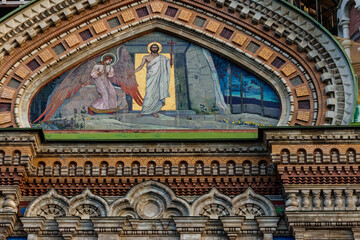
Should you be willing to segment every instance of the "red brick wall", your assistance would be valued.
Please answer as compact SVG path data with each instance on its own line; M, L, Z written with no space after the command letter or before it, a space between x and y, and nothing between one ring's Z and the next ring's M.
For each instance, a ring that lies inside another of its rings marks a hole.
M353 4L350 9L350 14L349 12L350 19L349 30L351 39L357 42L360 42L360 35L359 31L360 23L360 12L356 9L355 8L355 4Z

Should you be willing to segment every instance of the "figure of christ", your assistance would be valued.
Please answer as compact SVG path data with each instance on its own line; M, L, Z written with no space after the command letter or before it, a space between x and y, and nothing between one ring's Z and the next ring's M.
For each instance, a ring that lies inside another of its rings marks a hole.
M89 114L93 115L96 113L105 113L112 114L120 110L118 104L117 98L117 94L113 85L110 80L110 78L114 77L114 70L111 64L114 60L112 56L106 56L103 60L94 66L90 74L93 79L94 77L94 81L98 94L98 98L92 103L88 109Z
M170 60L166 57L158 53L160 49L158 44L155 43L150 46L150 53L143 57L142 61L139 67L135 69L135 73L141 70L146 64L147 66L146 82L145 95L143 102L142 109L141 113L137 115L138 119L144 115L151 114L156 118L160 116L157 114L165 104L165 98L170 97L169 91L170 71Z

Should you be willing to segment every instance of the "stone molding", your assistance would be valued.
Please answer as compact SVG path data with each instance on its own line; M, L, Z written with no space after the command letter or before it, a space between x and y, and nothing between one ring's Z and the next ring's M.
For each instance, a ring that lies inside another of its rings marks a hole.
M272 239L274 233L273 229L277 229L279 217L259 217L248 224L244 225L247 221L242 217L222 217L216 220L211 220L206 217L194 217L188 216L186 217L173 217L169 219L145 220L125 218L126 217L93 217L88 220L79 219L78 217L59 217L52 220L46 220L41 217L22 217L23 229L31 239L38 237L50 237L48 238L63 236L61 237L67 240L76 238L95 237L102 240L106 239L110 240L134 236L158 238L163 237L173 237L176 239L200 239L203 237L213 237L218 235L223 238L225 233L230 240L234 240L241 236L244 236L244 232L251 232L251 235L257 239Z

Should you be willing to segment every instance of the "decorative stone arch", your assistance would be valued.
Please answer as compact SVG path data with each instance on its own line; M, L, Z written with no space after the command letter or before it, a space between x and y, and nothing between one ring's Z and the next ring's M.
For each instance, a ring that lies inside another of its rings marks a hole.
M233 208L232 211L232 215L239 216L245 216L246 219L254 219L255 217L270 216L276 216L276 210L272 203L267 198L256 193L254 191L252 188L248 188L245 192L239 195L232 199Z
M1 38L0 57L1 93L11 110L1 113L3 117L0 126L13 126L24 127L29 125L27 117L29 101L36 91L53 77L72 66L81 63L76 59L101 52L115 44L151 31L158 30L172 33L222 55L256 73L271 84L280 96L283 112L278 125L320 125L325 123L334 124L347 124L351 121L356 101L354 75L349 62L336 41L328 32L305 14L284 1L253 0L241 2L231 0L206 2L199 0L192 1L170 2L160 0L152 1L143 1L127 0L114 3L110 1L97 2L86 0L54 3L48 0L40 0L30 5L6 19L0 25L0 34ZM70 44L64 53L56 55L52 47L62 42L61 38L69 40ZM80 39L78 33L91 27L95 29L93 37L87 40ZM261 48L258 53L251 53L245 48L251 40L260 44ZM121 18L121 24L115 28L109 28L106 21L114 16ZM298 101L300 96L310 103L310 110L300 110ZM285 59L286 64L281 69L274 66L271 61L279 57ZM194 26L193 19L197 15L207 20L203 27ZM135 10L141 7L151 10L147 16L137 16ZM178 13L173 16L166 15L166 8L170 6L176 8ZM296 75L300 76L303 86L295 86L291 81ZM27 64L36 59L39 65L36 69L29 69ZM223 30L233 32L229 38L222 35ZM9 87L14 79L20 84L15 88ZM312 61L304 61L307 57ZM50 27L56 24L56 28ZM82 14L81 18L76 15Z
M338 21L338 31L339 37L350 39L349 30L349 25L350 17L349 15L351 6L355 3L355 8L359 9L360 11L360 0L342 0L340 4L340 6L337 11Z
M54 188L52 188L45 194L39 197L32 201L26 209L24 216L27 217L43 217L47 219L53 219L57 217L69 216L69 200L63 196L58 194Z
M69 215L72 216L78 216L84 219L87 219L91 217L104 217L108 216L109 210L109 206L106 200L101 197L98 196L93 194L87 187L82 193L70 199L69 204Z
M188 216L190 211L189 210L189 204L185 201L179 198L177 198L173 191L170 188L163 184L151 180L142 183L135 186L129 191L125 197L117 200L110 205L110 216L118 216L126 209L133 209L137 216L144 219L154 219L175 216Z
M130 203L128 199L124 198L122 198L117 200L110 205L109 212L109 216L117 216L134 218L138 218L138 216L135 211L133 207Z
M209 216L210 218L214 218L216 219L220 217L230 216L230 215L232 211L232 203L231 199L227 196L219 192L217 188L212 188L210 192L198 198L192 203L191 208L191 216Z

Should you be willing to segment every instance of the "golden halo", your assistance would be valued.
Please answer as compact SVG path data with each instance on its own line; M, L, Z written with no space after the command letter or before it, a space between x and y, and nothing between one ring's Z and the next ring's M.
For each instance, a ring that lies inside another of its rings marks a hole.
M159 48L158 54L159 53L162 51L162 46L159 42L153 41L155 42L150 42L147 47L148 54L149 53L151 53L150 47L154 44L156 44Z
M117 62L117 58L115 54L111 53L107 53L105 54L101 57L101 61L103 61L106 56L112 56L113 58L113 60L111 64L109 65L113 65Z

